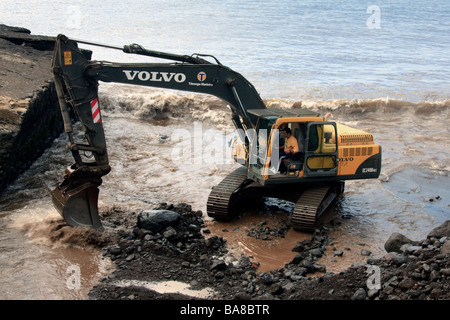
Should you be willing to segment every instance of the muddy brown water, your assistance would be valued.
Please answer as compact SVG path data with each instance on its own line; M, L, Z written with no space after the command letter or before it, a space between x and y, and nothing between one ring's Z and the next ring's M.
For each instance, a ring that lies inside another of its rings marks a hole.
M303 102L303 106L321 112L332 112L332 119L373 133L376 141L383 146L383 168L379 179L369 180L347 181L345 191L339 205L326 214L325 218L340 221L328 232L332 243L319 262L327 266L327 271L338 272L357 262L365 262L367 258L360 253L363 249L371 251L373 256L384 255L384 243L392 232L400 232L415 240L422 240L430 230L450 218L449 155L450 136L447 121L449 114L449 102L421 103L402 103L385 99L354 101ZM155 92L150 94L114 86L112 90L103 92L103 118L112 170L104 179L100 190L99 207L118 205L137 211L162 203L190 203L194 209L205 212L209 190L237 166L229 160L228 142L235 136L234 128L230 126L229 110L215 101L202 97ZM69 247L52 239L54 222L61 218L51 204L50 192L62 179L65 167L73 162L66 148L66 138L63 134L28 171L20 176L0 197L0 299L86 299L90 288L105 274L111 271L112 264L95 250ZM218 223L206 217L206 224L212 235L219 235L225 238L233 254L250 256L260 263L259 270L264 272L281 267L296 255L291 248L311 235L289 229L284 238L274 237L269 241L248 236L247 233L264 219L268 225L276 224L290 213L256 215L251 213L227 223ZM332 253L333 247L343 251L343 257L334 257ZM187 108L187 112L179 113L180 107ZM293 102L286 101L282 103L289 107ZM78 272L79 282L74 280Z

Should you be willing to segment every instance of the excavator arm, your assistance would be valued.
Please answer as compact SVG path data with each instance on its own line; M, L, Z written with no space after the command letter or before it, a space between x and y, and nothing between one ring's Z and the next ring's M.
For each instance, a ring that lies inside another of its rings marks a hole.
M69 39L63 35L59 35L56 40L52 64L52 69L64 124L65 131L68 135L68 146L75 160L74 164L66 169L64 180L52 193L53 203L68 224L74 226L87 226L101 229L102 225L98 216L97 202L101 177L109 173L110 169L98 95L98 81L155 87L213 95L227 102L232 110L232 120L242 141L247 145L252 138L252 129L255 130L257 118L247 111L251 109L264 109L265 105L253 85L238 73L223 65L213 56L214 63L204 59L202 55L178 55L148 50L139 45L133 44L122 48ZM130 54L136 54L172 60L172 63L116 63L104 61L90 61L78 47L78 43L83 43L117 49ZM87 143L75 142L70 111L72 111L83 129ZM92 156L88 158L84 156L87 152Z

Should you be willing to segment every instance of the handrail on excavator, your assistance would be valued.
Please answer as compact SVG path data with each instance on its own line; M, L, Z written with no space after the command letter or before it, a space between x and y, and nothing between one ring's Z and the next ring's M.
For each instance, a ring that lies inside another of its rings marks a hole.
M201 54L195 53L190 56L188 55L180 55L145 49L143 46L135 43L121 47L111 45L76 39L70 39L77 42L90 45L123 51L125 53L141 55L164 59L189 63L196 64L210 64L212 63L204 59L200 58L200 56L207 56L213 58L217 64L222 65L217 58L211 55L207 54Z

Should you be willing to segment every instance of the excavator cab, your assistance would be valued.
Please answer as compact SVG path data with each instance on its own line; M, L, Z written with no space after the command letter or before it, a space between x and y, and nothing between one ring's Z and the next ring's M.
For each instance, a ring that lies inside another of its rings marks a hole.
M249 148L249 156L247 163L249 170L249 178L265 185L284 183L299 183L307 178L336 176L338 171L338 149L336 137L338 136L336 122L325 122L323 118L313 112L305 110L294 111L292 110L266 109L264 110L252 110L248 112L258 116L258 120L255 133ZM283 153L284 141L282 132L285 128L289 128L292 135L298 143L299 150L294 154L287 155ZM241 150L243 147L235 146L235 150ZM243 158L238 160L242 162Z

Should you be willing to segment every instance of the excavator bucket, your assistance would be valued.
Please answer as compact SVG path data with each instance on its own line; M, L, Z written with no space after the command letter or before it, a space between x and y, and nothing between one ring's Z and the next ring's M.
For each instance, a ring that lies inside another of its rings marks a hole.
M52 200L55 207L59 212L63 218L70 226L75 226L91 227L102 231L103 227L99 217L97 204L99 192L98 185L91 182L83 183L74 187L74 186L66 180L56 187L52 193Z

